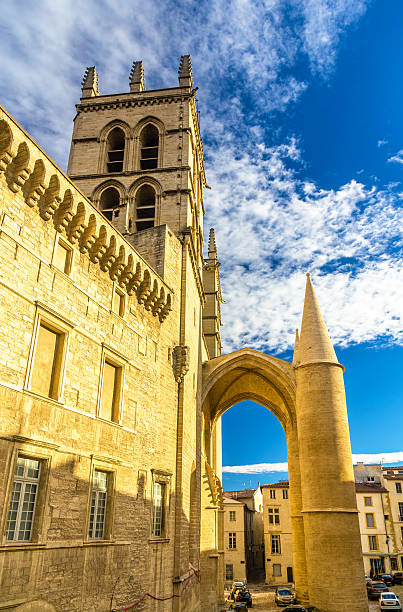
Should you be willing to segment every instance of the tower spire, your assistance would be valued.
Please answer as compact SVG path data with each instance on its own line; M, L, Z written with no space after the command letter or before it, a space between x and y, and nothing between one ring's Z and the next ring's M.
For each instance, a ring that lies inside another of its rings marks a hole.
M99 95L98 82L98 76L95 65L91 67L87 67L83 77L81 85L82 85L82 98L89 98L94 97Z
M191 58L189 54L181 56L181 59L178 73L179 77L179 83L180 87L193 87L193 76L192 69Z
M324 320L317 300L309 273L307 278L303 313L300 338L298 350L298 356L300 365L312 362L319 362L323 361L327 362L338 363L338 361Z
M299 344L300 340L299 335L299 331L297 328L295 331L295 337L294 350L292 364L295 366L299 364Z
M130 92L139 92L144 91L145 87L144 73L143 64L141 60L137 61L134 61L132 67L130 74Z
M217 251L215 239L215 232L214 228L211 228L209 232L208 251L208 258L211 259L217 259Z

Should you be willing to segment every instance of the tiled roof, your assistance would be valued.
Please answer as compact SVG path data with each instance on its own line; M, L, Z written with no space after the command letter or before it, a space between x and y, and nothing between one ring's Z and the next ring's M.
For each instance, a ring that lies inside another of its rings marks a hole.
M288 488L289 486L289 481L278 481L280 482L270 484L262 485L260 486L263 488Z
M229 497L234 499L247 498L251 497L254 495L255 491L254 489L243 489L245 490L237 491L226 491L223 493L224 497Z
M388 492L386 488L384 487L379 483L357 483L356 481L355 486L356 492L360 492L364 493L368 492L375 493L379 493Z

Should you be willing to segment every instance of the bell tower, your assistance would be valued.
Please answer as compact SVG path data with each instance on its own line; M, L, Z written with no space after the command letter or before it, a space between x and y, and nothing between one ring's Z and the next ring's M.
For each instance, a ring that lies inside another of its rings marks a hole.
M159 226L167 225L179 239L185 232L191 241L197 266L201 272L203 265L202 253L203 239L202 225L204 212L203 189L206 185L202 142L196 105L191 60L189 54L181 57L178 75L178 86L155 90L146 90L142 61L134 61L130 74L128 93L99 95L98 76L95 66L87 68L82 83L82 92L75 119L67 174L122 234L140 250L147 241L141 234Z

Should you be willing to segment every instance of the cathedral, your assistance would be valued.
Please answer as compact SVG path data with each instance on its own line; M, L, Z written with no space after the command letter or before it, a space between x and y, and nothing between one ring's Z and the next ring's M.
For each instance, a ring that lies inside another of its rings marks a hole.
M177 86L147 91L142 61L135 61L129 76L129 92L99 95L96 67L86 68L74 123L67 176L9 114L0 106L0 395L1 529L0 568L0 608L29 612L115 612L128 609L161 612L220 612L225 609L224 575L223 502L221 479L221 415L237 402L251 398L275 414L285 430L287 440L295 585L299 599L323 612L368 611L343 380L343 366L338 362L308 274L301 330L297 335L292 363L247 348L221 355L221 294L217 248L213 229L205 236L203 226L206 175L190 55L180 60Z

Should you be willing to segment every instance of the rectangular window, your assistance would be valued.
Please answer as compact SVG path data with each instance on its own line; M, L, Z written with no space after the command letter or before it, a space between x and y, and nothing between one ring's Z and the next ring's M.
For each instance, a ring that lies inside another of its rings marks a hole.
M366 520L366 526L369 528L374 528L375 526L374 514L372 513L367 513L365 514Z
M373 575L379 574L384 572L384 564L383 559L379 558L370 558L370 564L372 576Z
M18 456L7 520L6 529L6 539L9 541L30 541L32 537L32 530L39 484L40 470L40 461L21 457Z
M59 239L57 242L54 254L53 262L54 266L66 274L69 275L71 271L71 268L73 252L72 248L63 242Z
M397 482L395 483L396 487L396 493L402 493L402 486L400 482Z
M281 564L273 564L273 575L274 577L278 577L281 576Z
M391 569L392 571L396 571L398 570L398 566L397 559L393 557L390 558Z
M233 564L226 564L225 569L225 579L228 580L233 580Z
M165 485L159 482L155 482L154 485L153 515L152 524L152 535L156 537L160 537L163 535L164 523L164 517Z
M236 520L236 512L234 511L229 511L229 519L231 522Z
M403 502L399 502L398 504L399 514L399 520L402 521L403 521Z
M372 506L372 497L364 497L364 506Z
M96 470L94 470L90 512L89 531L89 537L92 539L104 539L107 502L108 488L108 473Z
M123 317L125 312L125 297L124 292L119 289L115 287L113 292L112 311L121 317Z
M281 553L280 536L281 535L276 534L272 534L271 537L271 554L279 554Z
M288 489L283 489L283 499L288 499Z
M234 532L228 534L229 538L229 549L236 549L236 533Z
M378 550L377 537L373 535L370 535L369 537L368 535L369 551Z
M276 490L274 489L270 489L270 499L275 499L276 497Z
M59 396L59 390L62 370L63 352L66 334L54 329L41 320L38 327L35 351L32 366L30 389L34 392L57 400Z
M278 524L280 523L279 516L279 509L277 508L268 508L268 516L269 524Z
M119 411L121 395L122 377L122 367L117 365L106 359L105 358L103 369L102 377L101 396L99 404L99 417L110 421L119 422Z

